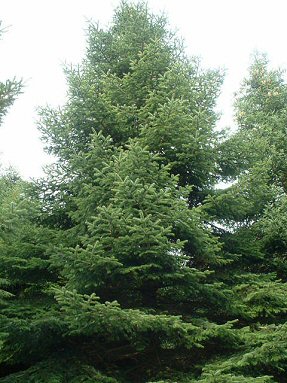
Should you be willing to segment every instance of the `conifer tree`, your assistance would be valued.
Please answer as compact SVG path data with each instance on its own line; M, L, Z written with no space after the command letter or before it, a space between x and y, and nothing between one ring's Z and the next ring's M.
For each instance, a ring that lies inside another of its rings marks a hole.
M285 187L286 117L286 85L282 70L270 70L266 56L256 55L250 68L249 75L244 81L235 101L236 114L239 130L222 144L221 170L223 176L236 181L226 190L217 191L208 201L204 207L228 230L222 237L224 248L234 259L226 273L226 281L235 293L239 310L237 314L241 321L249 324L249 329L243 327L241 331L246 346L237 355L205 368L209 377L225 373L236 372L243 375L248 374L256 376L265 374L271 376L265 381L284 382L286 378L286 350L284 339L287 304L286 299L285 232L284 228L286 196Z
M2 178L0 192L1 234L0 240L1 282L6 285L1 297L0 364L1 382L12 383L116 382L177 383L261 383L284 382L286 375L286 247L285 122L286 86L280 71L269 71L265 59L256 58L237 98L236 107L239 130L222 143L214 129L217 117L214 108L223 76L216 70L202 71L198 59L186 57L181 42L169 30L166 18L152 15L143 2L136 5L123 2L116 11L112 24L105 30L92 23L89 28L87 54L81 66L65 70L69 87L67 103L60 109L42 108L40 126L48 151L58 157L49 177L32 186L10 175ZM220 190L213 188L218 179L235 181L228 189Z
M44 292L48 281L56 281L52 271L48 270L49 264L46 250L51 244L56 236L50 229L41 226L41 207L39 199L34 198L31 186L28 182L23 182L14 170L3 171L0 176L0 322L0 378L6 375L30 365L32 360L39 357L40 349L43 354L50 347L48 338L51 333L51 326L46 312L51 305L51 299ZM13 79L0 84L0 123L22 88L22 81L17 81Z
M215 148L218 138L214 128L217 118L214 108L223 78L218 70L203 70L198 59L186 57L180 40L169 31L167 21L164 17L151 15L145 4L132 5L124 2L115 13L113 23L107 30L103 30L97 25L92 24L89 29L87 54L82 66L75 68L67 68L66 73L69 89L68 101L64 107L58 110L50 108L42 108L40 126L48 151L59 157L57 173L65 166L71 174L72 159L79 151L88 152L92 133L101 131L112 138L114 145L123 145L131 138L138 138L154 152L160 154L164 164L170 164L172 173L179 176L180 185L193 185L191 205L202 199L208 188L216 182L216 153Z
M202 71L197 60L185 57L181 45L168 31L165 19L151 15L144 4L134 5L123 3L116 12L112 26L106 32L95 26L90 26L87 58L79 69L68 70L67 75L70 88L68 102L62 110L42 109L41 129L51 152L58 156L57 175L40 190L44 198L46 212L40 219L53 230L58 229L57 243L62 243L51 248L44 242L45 253L50 255L48 272L59 274L57 283L48 290L53 301L45 303L45 321L40 308L31 323L38 331L32 345L29 340L30 328L20 338L10 362L18 372L3 378L2 382L57 381L148 381L153 378L167 378L172 372L189 371L192 377L200 373L201 365L217 353L228 352L236 347L238 340L231 324L221 320L221 315L228 303L228 295L214 275L214 268L225 263L217 240L204 221L199 203L215 181L217 135L213 131L217 116L213 109L223 76L216 71ZM46 275L46 288L53 280ZM27 346L31 351L27 357ZM44 336L47 340L43 348Z
M9 79L4 82L0 82L0 125L3 121L3 118L7 112L8 109L13 103L21 91L22 87L22 81L18 81L15 79ZM3 27L1 30L1 26L2 24L0 19L0 38L2 37L3 31Z
M2 123L3 119L3 118L7 112L8 108L12 105L15 98L20 92L22 86L21 81L16 81L15 79L13 80L8 80L4 83L0 81L0 124ZM0 289L0 299L6 296L6 297L9 296L9 293L4 291L5 290ZM4 180L4 185L2 185L2 193L6 194L5 187L6 185ZM6 281L2 278L1 280L0 278L0 286L4 285ZM3 29L0 29L0 38L3 32ZM1 26L1 20L0 22L0 28Z

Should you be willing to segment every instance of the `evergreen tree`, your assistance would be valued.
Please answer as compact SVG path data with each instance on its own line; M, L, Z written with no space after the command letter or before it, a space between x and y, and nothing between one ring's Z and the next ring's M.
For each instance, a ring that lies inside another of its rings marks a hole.
M31 360L39 358L39 352L45 353L49 346L49 336L52 332L51 320L47 317L47 311L51 304L51 299L45 292L48 281L55 281L55 277L52 271L48 270L49 265L47 253L47 249L57 236L47 228L41 227L41 208L40 201L34 198L31 186L28 182L24 182L13 170L1 172L0 179L0 308L0 377L23 368L31 364ZM0 123L7 112L9 107L22 89L22 82L14 79L0 84Z
M18 81L15 79L11 79L13 80L7 80L4 82L0 82L0 125L3 121L3 118L7 112L8 109L13 103L21 91L22 87L22 81ZM3 33L3 29L4 28L0 29L0 38L1 37ZM0 19L0 28L2 24Z
M3 119L3 118L7 112L8 109L11 105L15 99L16 96L20 93L21 89L22 86L21 81L16 81L15 79L13 80L8 80L4 83L0 81L0 124L2 123ZM10 295L9 293L1 289L0 290L0 299L4 297L6 297ZM5 189L6 184L5 180L1 180L1 182L5 184L3 185L2 186L2 195L5 195L6 191ZM6 282L4 278L0 279L0 286L4 286ZM0 38L3 32L3 29L0 29ZM0 22L0 28L1 26L1 20Z
M287 372L286 331L287 295L285 255L286 251L286 169L285 152L286 86L281 71L270 71L265 58L257 57L236 99L237 132L222 142L214 129L217 118L214 108L223 76L216 70L202 71L198 59L186 57L180 41L169 30L165 18L152 15L143 3L135 5L123 2L116 11L112 25L105 30L92 23L89 28L87 53L82 66L65 70L69 86L68 101L62 109L45 108L41 110L40 128L49 151L59 159L50 169L50 176L34 185L22 181L11 173L1 178L0 199L0 280L3 287L0 299L1 310L0 353L1 382L36 383L92 382L201 383L258 383L285 382ZM232 180L233 184L224 191L214 187L218 180Z
M50 255L48 272L59 274L57 284L48 291L56 300L45 303L45 318L40 309L31 322L38 334L30 344L31 326L18 336L17 351L9 357L14 369L29 369L7 376L2 381L103 381L146 381L156 376L167 377L173 371L189 371L193 375L199 373L202 365L214 355L232 350L239 341L231 325L221 320L221 315L228 303L228 294L214 275L214 268L225 263L217 240L205 223L200 206L196 207L216 179L216 146L218 138L213 129L217 118L214 108L222 77L217 71L202 71L197 60L185 57L180 43L167 31L165 18L152 16L144 4L134 5L122 3L115 15L112 26L106 31L92 25L89 32L89 45L86 59L80 68L68 70L67 75L70 88L68 102L62 110L42 109L41 129L51 152L58 156L57 175L48 182L40 184L39 189L44 197L45 210L40 219L53 231L58 229L57 242L62 244L49 249L48 243L43 242L45 256ZM52 280L50 275L44 276L47 286ZM44 349L41 344L46 337ZM58 367L53 369L55 359ZM49 243L54 240L47 236Z
M222 81L222 75L218 70L201 70L198 59L186 57L181 42L167 29L167 22L164 17L151 15L145 4L131 5L123 2L115 13L113 24L106 30L92 24L89 29L87 54L82 66L75 68L67 68L66 73L69 88L68 101L64 107L58 110L46 107L41 110L40 128L49 151L59 157L57 172L72 173L73 158L79 151L88 152L92 133L101 131L112 138L115 146L126 144L130 138L139 138L143 146L147 145L150 150L161 155L161 160L165 165L170 164L172 173L179 176L180 185L193 185L191 204L196 204L206 193L206 189L215 183L216 153L215 148L218 138L214 128L217 118L214 108Z
M221 169L223 177L235 181L228 189L218 191L208 199L205 208L219 222L224 225L227 230L222 236L224 248L234 260L225 274L225 280L235 293L236 305L239 309L237 315L241 321L249 324L250 328L241 328L245 344L241 352L229 359L218 362L205 369L212 375L233 372L255 376L264 374L272 376L271 381L284 382L286 377L286 349L284 343L284 333L287 305L286 299L285 234L284 226L285 214L285 176L286 104L287 90L282 71L269 69L268 62L265 56L256 55L248 76L244 81L235 101L236 115L239 128L237 132L221 145Z

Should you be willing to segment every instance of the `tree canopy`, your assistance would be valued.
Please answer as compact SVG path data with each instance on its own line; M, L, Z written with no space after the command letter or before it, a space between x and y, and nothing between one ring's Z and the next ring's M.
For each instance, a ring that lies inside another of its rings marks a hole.
M165 17L153 15L145 4L122 2L115 12L112 23L105 29L91 22L88 31L87 50L81 66L64 69L69 89L66 104L60 108L45 107L40 110L39 127L48 152L57 157L44 178L26 183L11 171L0 177L0 383L77 383L81 382L114 383L134 382L151 383L257 383L286 382L287 372L286 320L287 308L286 224L287 220L286 171L286 106L287 88L283 71L270 69L266 56L256 54L235 100L237 131L231 134L218 131L216 105L223 79L221 71L214 69L204 70L199 59L185 55L182 41L171 31ZM0 84L0 119L20 91L21 83L14 81ZM230 186L220 189L219 182L230 181Z

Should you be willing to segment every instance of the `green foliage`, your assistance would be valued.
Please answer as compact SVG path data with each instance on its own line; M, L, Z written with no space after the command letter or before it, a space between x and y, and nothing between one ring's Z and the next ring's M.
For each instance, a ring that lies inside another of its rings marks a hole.
M217 134L213 131L217 118L214 108L222 81L222 74L215 70L202 71L197 59L186 59L181 44L167 31L165 18L150 15L145 5L141 4L135 5L122 4L116 13L112 26L106 31L101 30L98 26L90 25L87 58L80 68L67 69L66 73L69 85L69 100L62 110L55 110L50 108L42 109L40 127L49 151L58 156L62 163L70 165L75 153L81 151L88 152L92 136L94 131L102 131L105 136L111 135L115 146L127 143L130 138L140 137L140 142L150 150L161 155L162 163L171 165L172 174L179 174L181 185L192 185L194 189L192 203L196 203L197 199L202 199L202 189L215 183L216 178L215 173L216 153L214 149L218 140Z
M39 363L32 367L24 371L12 374L4 378L0 379L1 382L6 383L63 383L67 382L72 383L117 383L118 380L107 376L96 370L92 366L86 365L79 359L64 359L59 357L54 359L49 359L45 362ZM69 365L69 368L64 368Z
M20 92L22 88L22 83L18 82L14 79L12 80L7 80L5 83L1 82L0 85L0 123L2 123L4 115L6 114L7 110L10 106L13 103Z
M48 269L49 265L47 251L56 239L56 235L50 230L39 225L39 216L41 212L39 202L32 199L29 193L30 188L28 184L18 179L12 174L8 174L0 179L0 183L3 187L0 194L0 213L1 217L0 236L0 260L1 264L0 277L5 293L1 293L0 334L0 360L4 372L9 364L20 363L26 363L27 360L36 359L47 351L51 342L52 334L57 334L57 327L51 313L47 314L47 310L51 308L52 302L45 292L49 282L55 281L56 276Z
M56 291L56 298L60 305L61 309L64 314L64 320L68 327L68 335L81 335L102 337L107 341L126 341L138 351L151 348L159 347L164 350L170 350L182 347L187 349L198 348L202 348L202 343L207 342L209 338L224 339L233 336L229 324L219 326L212 324L195 321L195 324L185 322L179 317L164 314L156 315L133 309L122 309L117 302L107 302L103 304L99 302L99 298L94 294L89 296L85 295L84 296L64 289ZM232 340L236 341L236 337Z
M12 105L16 98L21 92L22 86L23 86L22 81L18 81L17 82L15 78L11 80L7 80L4 82L0 82L0 125L3 121L3 118L7 112L8 108ZM0 38L1 36L4 31L0 29ZM1 26L1 19L0 21L0 28Z
M222 161L220 164L223 178L236 180L228 189L216 191L207 199L204 209L229 231L222 234L223 248L232 260L224 274L221 270L226 285L232 289L230 310L242 324L250 324L242 330L245 345L239 353L205 367L204 371L209 374L219 375L219 382L222 374L230 374L230 382L233 374L252 377L271 375L270 381L283 382L286 376L285 362L284 329L286 318L286 285L282 281L286 281L285 252L285 204L286 192L285 181L286 171L285 167L286 137L286 86L282 71L269 69L266 57L257 55L250 69L248 78L244 81L236 100L235 106L239 130L223 143L220 148Z
M272 324L268 326L259 326L251 332L249 328L243 328L241 331L242 338L246 344L245 348L238 353L229 358L218 360L206 366L204 370L207 376L219 376L227 374L234 375L245 375L252 377L260 377L268 382L284 382L286 375L286 324L276 326ZM264 377L264 375L270 376L270 378Z
M285 382L287 373L286 326L287 303L286 266L286 86L282 71L270 70L265 57L256 56L248 74L236 98L235 109L239 130L224 138L214 129L218 117L214 109L223 76L218 70L201 70L198 59L186 57L180 41L170 32L165 17L151 15L144 3L134 4L123 2L116 11L112 24L105 30L92 23L89 28L87 54L80 67L66 69L69 90L67 104L62 109L42 108L40 127L49 152L59 159L50 169L50 175L32 184L23 181L12 172L0 177L0 382L39 383L90 382L113 383L135 382L164 383ZM0 121L22 84L15 82L0 85ZM222 190L215 187L217 180L232 181L232 185Z
M226 374L218 372L214 372L216 373L209 373L203 374L203 378L195 381L198 381L196 382L209 383L271 383L275 381L271 378L267 376L257 377L246 376L240 375ZM193 380L189 381L193 383Z

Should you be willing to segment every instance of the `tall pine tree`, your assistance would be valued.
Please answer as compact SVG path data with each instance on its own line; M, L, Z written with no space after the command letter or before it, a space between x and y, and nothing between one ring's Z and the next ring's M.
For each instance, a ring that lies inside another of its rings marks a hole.
M201 208L202 200L216 180L216 148L218 137L213 131L217 117L214 108L222 78L218 71L202 71L198 60L185 57L179 41L169 32L164 18L151 15L144 4L134 5L123 3L116 12L112 26L105 31L94 25L90 26L87 56L80 68L67 70L69 93L67 104L60 110L42 109L41 128L49 150L60 159L54 169L54 176L40 185L40 193L44 199L42 222L53 230L58 230L57 241L63 243L53 248L43 244L50 257L49 272L58 274L58 282L48 290L56 303L46 304L45 325L41 313L35 315L37 334L31 345L28 332L18 335L17 353L10 357L10 363L16 365L20 360L27 369L3 378L2 382L31 381L147 381L153 377L167 377L172 373L189 371L191 375L199 375L202 364L217 353L230 352L239 342L232 327L221 319L224 308L228 306L228 292L224 290L214 274L214 269L225 263L219 242L206 224Z
M285 238L286 193L285 176L285 109L286 87L281 72L269 71L266 60L257 57L237 98L236 107L239 130L222 143L214 129L217 118L214 108L222 80L222 74L215 70L202 71L199 60L185 56L181 42L169 30L165 18L152 15L143 3L135 5L123 2L116 11L112 24L105 30L92 23L89 28L87 53L81 67L65 69L69 88L67 103L60 109L42 108L40 126L48 151L58 158L48 177L32 186L10 176L1 180L5 192L0 194L1 227L0 259L3 266L0 275L6 285L1 302L1 382L11 383L72 382L147 382L258 383L285 382L286 370L285 326L287 305L286 293ZM218 190L214 186L219 179L235 181L228 189Z

